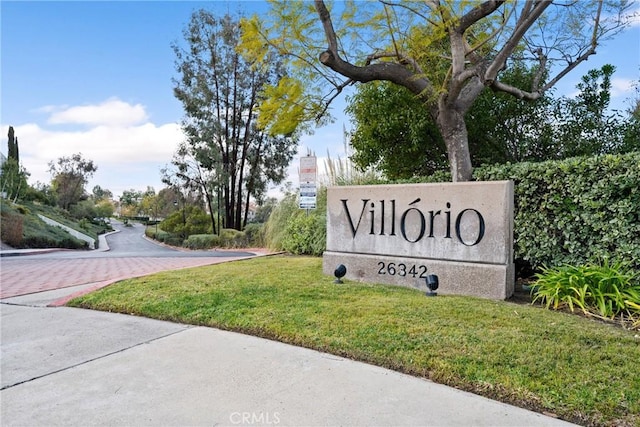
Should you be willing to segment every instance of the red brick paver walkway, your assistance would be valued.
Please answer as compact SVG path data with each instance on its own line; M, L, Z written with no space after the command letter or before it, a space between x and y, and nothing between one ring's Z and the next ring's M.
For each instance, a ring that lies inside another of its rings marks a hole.
M104 285L128 278L141 276L161 271L208 265L245 258L241 257L175 258L96 258L74 259L38 259L37 255L8 261L2 260L0 267L0 299L86 284L94 283Z

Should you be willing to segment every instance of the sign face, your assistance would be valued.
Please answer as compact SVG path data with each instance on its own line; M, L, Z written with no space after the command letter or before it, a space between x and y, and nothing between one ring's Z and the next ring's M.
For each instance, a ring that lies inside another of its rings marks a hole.
M316 209L317 192L316 187L317 165L315 156L306 156L300 158L300 172L299 176L300 184L300 192L299 209Z
M305 156L300 158L300 166L299 179L300 183L314 183L314 185L316 181L317 169L317 164L315 156Z
M509 181L433 184L333 187L328 189L327 210L327 250L323 257L325 274L332 274L337 265L344 264L347 268L347 278L377 283L386 283L426 289L425 279L428 274L438 274L440 285L438 292L473 295L496 299L507 299L513 292L513 183Z
M305 196L300 196L299 207L301 209L316 209L316 198L315 196L311 197Z

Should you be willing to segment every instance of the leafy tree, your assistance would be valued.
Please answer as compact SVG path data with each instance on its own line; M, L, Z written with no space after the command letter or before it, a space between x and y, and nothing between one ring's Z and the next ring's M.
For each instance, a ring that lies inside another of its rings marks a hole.
M624 153L635 151L640 151L640 81L635 83L635 98L631 99L632 106L627 110L628 118L627 125L624 130L622 145L619 150Z
M178 211L173 213L160 223L160 227L166 232L178 234L184 239L193 234L206 234L211 232L208 214L198 206L188 205Z
M273 210L278 204L278 199L272 197L268 197L270 198L265 199L263 203L257 207L255 215L251 222L256 223L266 223L270 216Z
M56 206L56 196L51 185L37 181L32 188L29 195L29 200L37 201L46 205L52 206Z
M429 116L424 114L422 102L405 88L384 82L375 82L371 84L359 86L355 95L351 99L345 111L352 117L353 129L350 135L350 143L354 150L351 159L361 170L371 167L381 171L390 179L405 178L429 174L447 167L446 147L434 122Z
M132 216L147 215L150 213L144 210L142 203L146 196L148 198L155 196L155 191L153 187L148 186L145 192L133 189L123 191L123 192L120 198L121 215L126 216Z
M84 159L80 152L69 157L64 156L58 159L57 162L49 161L49 171L52 176L52 188L56 195L58 205L63 209L68 210L71 205L80 201L85 195L84 186L97 170L97 167L92 160Z
M13 158L8 158L2 165L0 173L0 192L5 193L6 198L15 202L17 200L23 198L29 189L27 180L30 175L28 171Z
M611 92L611 78L616 68L611 65L605 65L599 69L592 69L584 76L576 87L580 93L573 99L564 97L558 102L553 113L553 121L556 133L558 158L589 155L621 153L640 148L636 134L635 144L630 140L624 141L629 128L633 126L633 113L626 119L618 112L609 112Z
M465 115L486 87L526 100L536 100L579 64L595 53L598 45L629 24L624 15L630 5L625 1L588 1L566 2L538 1L444 1L432 0L421 2L349 2L329 9L323 0L315 0L313 6L305 2L271 2L270 19L262 21L256 16L243 22L243 48L246 55L258 63L268 63L270 50L274 50L286 56L290 74L269 92L282 108L269 118L275 129L284 122L293 130L296 123L312 120L325 112L328 103L347 86L355 82L388 81L406 88L421 100L436 124L445 144L453 181L471 180L472 169L467 126ZM515 86L502 80L502 74L514 56L533 64L538 71L530 86ZM545 70L558 72L543 81Z
M91 221L94 218L98 216L96 212L95 205L93 201L89 199L85 199L75 204L71 205L69 209L71 216L79 220L83 219Z
M206 145L197 146L182 142L174 155L172 162L174 169L166 168L162 169L163 182L168 185L174 187L181 185L191 191L198 191L202 193L208 209L213 234L217 234L216 221L216 214L220 209L220 189L222 185L219 179L222 171L214 165L221 165L220 161L212 161L212 159L219 157L219 152ZM214 203L218 204L214 211Z
M166 187L159 191L157 197L157 210L159 218L165 218L178 209L174 202L178 200L179 194L174 188L170 187Z
M115 209L112 201L108 199L104 199L96 203L94 207L95 211L95 216L99 218L109 218L113 216Z
M14 128L10 125L8 132L8 159L14 159L19 165L19 152L17 136L16 138Z
M4 193L6 198L15 201L24 197L29 189L27 181L30 174L27 171L19 162L18 146L18 141L15 135L14 128L10 125L8 133L8 156L0 170L0 192Z
M287 166L296 152L296 138L292 135L284 136L272 136L258 129L258 107L263 100L261 93L266 87L284 76L278 57L271 57L269 67L256 67L238 53L240 27L238 22L227 16L217 18L207 11L201 10L194 13L183 33L188 46L173 45L179 77L174 80L174 95L182 104L186 114L182 124L187 139L179 149L173 163L177 170L172 174L181 181L183 187L192 190L197 187L204 196L209 208L211 223L214 227L213 202L217 198L223 206L225 228L241 229L246 223L248 206L251 198L261 197L270 181L278 183L285 179Z
M92 190L92 196L94 200L96 203L102 200L109 200L113 198L113 194L110 190L106 189L103 189L100 185L96 185Z
M359 85L346 110L351 116L354 125L350 141L355 151L351 159L361 168L375 167L391 179L430 175L437 170L447 169L447 150L436 123L429 115L424 115L424 104L406 89L388 82L374 82L367 85ZM481 93L465 116L469 131L469 142L473 166L481 164L545 160L552 149L551 126L548 119L553 100L547 93L532 103L517 99L507 94L493 91L488 88ZM515 62L503 73L503 80L513 85L525 84L536 76L537 70L526 69L522 63Z
M122 194L119 199L121 206L137 206L141 200L143 195L141 191L133 189L128 190L124 190Z

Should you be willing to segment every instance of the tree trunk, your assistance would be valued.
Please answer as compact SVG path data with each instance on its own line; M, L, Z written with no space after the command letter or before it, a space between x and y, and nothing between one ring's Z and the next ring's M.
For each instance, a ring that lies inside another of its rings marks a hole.
M468 134L466 124L464 118L464 114L452 108L446 106L445 102L440 102L436 120L437 125L446 144L451 173L453 182L472 181L472 168L468 143Z
M205 192L205 197L209 212L210 219L212 224L212 234L217 234L215 220L215 216L213 211L212 202L212 197L209 190L206 188L206 184L205 183L204 194Z

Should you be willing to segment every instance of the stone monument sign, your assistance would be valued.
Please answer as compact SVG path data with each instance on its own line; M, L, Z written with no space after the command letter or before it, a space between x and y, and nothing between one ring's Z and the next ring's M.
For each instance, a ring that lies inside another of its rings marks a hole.
M330 187L327 191L327 249L323 256L323 272L331 276L338 265L343 264L347 270L345 278L358 281L406 286L426 290L426 275L435 274L439 279L439 293L477 296L493 299L505 299L513 295L514 283L513 242L513 181L490 181L481 182Z

